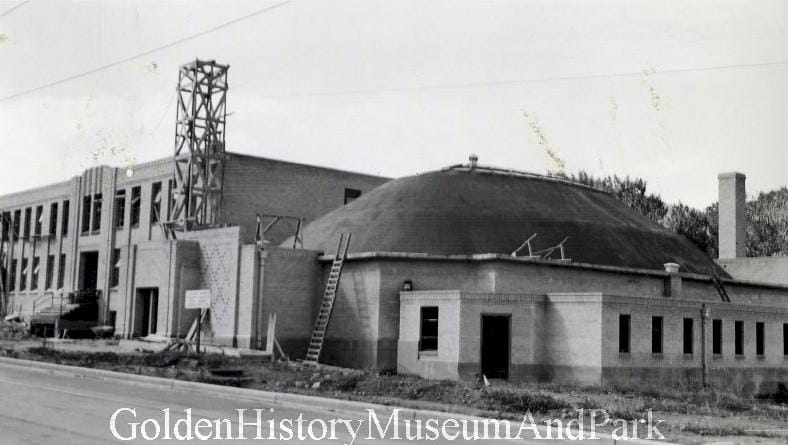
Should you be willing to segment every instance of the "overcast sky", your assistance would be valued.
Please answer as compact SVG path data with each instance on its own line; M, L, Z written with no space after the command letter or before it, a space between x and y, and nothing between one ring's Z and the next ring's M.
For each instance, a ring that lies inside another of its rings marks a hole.
M141 2L57 2L35 0L0 3L0 194L66 179L95 164L122 165L170 156L173 151L177 66L198 57L230 64L228 101L227 150L255 155L397 177L467 161L469 153L478 153L480 163L540 173L557 170L641 176L666 200L704 207L716 199L716 177L719 172L737 170L747 174L749 194L788 184L788 2L615 1L607 2L499 1L437 1Z

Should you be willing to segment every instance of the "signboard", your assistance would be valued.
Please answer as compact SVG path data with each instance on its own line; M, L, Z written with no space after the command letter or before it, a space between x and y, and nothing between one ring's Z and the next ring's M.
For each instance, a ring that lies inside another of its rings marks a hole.
M210 289L200 289L196 290L187 290L185 294L185 309L205 309L210 308L211 304L211 296Z

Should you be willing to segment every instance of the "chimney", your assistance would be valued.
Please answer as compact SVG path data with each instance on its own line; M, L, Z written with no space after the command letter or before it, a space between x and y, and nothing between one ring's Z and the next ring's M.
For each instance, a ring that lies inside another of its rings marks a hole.
M669 275L665 283L665 291L664 293L666 297L672 297L679 298L681 297L682 281L681 277L679 273L680 265L676 263L665 263L664 266L665 270Z
M746 256L745 207L746 192L745 187L745 174L736 172L718 174L719 186L718 226L719 230L718 241L719 259L730 259Z

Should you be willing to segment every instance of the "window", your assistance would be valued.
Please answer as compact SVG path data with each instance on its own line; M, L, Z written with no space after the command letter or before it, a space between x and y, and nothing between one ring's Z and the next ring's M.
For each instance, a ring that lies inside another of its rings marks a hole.
M140 220L141 191L141 187L137 186L132 188L131 193L131 211L130 222L132 227L138 227Z
M16 259L14 259L13 258L10 272L9 283L9 291L14 291L16 288L16 272L18 264Z
M723 339L722 326L722 319L714 319L712 322L712 353L718 355L722 355L722 343Z
M120 249L114 249L112 255L112 269L110 279L110 283L111 287L116 287L119 285L120 267L120 260L121 256L120 253Z
M26 208L25 211L24 233L23 237L27 239L30 235L30 230L32 223L32 218L31 214L32 210L31 208Z
M115 199L114 210L113 225L115 228L122 229L125 225L125 215L126 193L126 189L116 190Z
M419 351L437 351L438 347L438 307L421 307L421 326L419 344Z
M785 356L788 356L788 323L784 323L783 326L783 351Z
M20 236L21 232L20 233L21 223L21 210L15 210L14 213L13 223L13 227L14 237L17 238Z
M81 228L81 233L88 233L90 230L90 218L91 204L92 198L89 196L85 196L83 199L82 217Z
M345 188L344 195L344 204L347 204L352 201L361 196L362 193L361 190L353 189L349 188Z
M33 257L32 268L31 281L30 290L37 290L38 286L39 273L40 265L40 257L37 256Z
M37 206L35 212L36 217L35 220L34 236L39 236L42 234L43 222L43 206Z
M153 224L158 223L161 219L161 209L162 211L161 203L162 199L161 192L162 185L160 181L152 184L151 189L151 197L150 218L150 222Z
M10 236L10 231L12 230L13 222L12 224L11 212L2 212L2 235L0 236L0 240L4 241L8 241Z
M61 234L65 236L68 232L69 218L69 214L70 204L68 200L64 200L62 210L62 215Z
M61 253L58 266L57 289L62 289L64 286L65 273L66 259L66 255Z
M631 316L628 314L619 314L619 353L630 353L631 321Z
M167 208L167 221L171 220L173 212L175 201L175 196L174 183L173 179L169 179L168 182Z
M96 232L100 231L101 218L102 208L102 193L94 194L93 201L92 224L92 231Z
M19 287L20 291L24 291L27 289L28 263L28 258L22 258L21 263L20 283Z
M743 337L744 331L744 325L743 321L735 321L734 328L734 332L735 354L740 356L744 354L744 349L743 345L744 341Z
M765 353L765 345L764 341L765 329L765 322L756 322L756 356L763 356Z
M50 204L49 227L48 232L50 236L55 236L57 232L58 207L58 204L59 203L55 202Z
M50 254L47 258L46 270L45 281L45 289L52 289L54 273L55 261L55 256Z
M694 320L691 318L684 318L683 323L683 350L684 354L693 354L694 338Z
M659 354L663 352L663 316L653 316L652 319L652 353Z

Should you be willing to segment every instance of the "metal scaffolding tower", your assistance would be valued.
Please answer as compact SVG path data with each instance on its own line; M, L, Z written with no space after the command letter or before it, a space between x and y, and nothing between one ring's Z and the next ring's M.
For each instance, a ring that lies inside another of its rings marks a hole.
M178 100L175 131L174 176L174 207L169 224L172 229L186 231L216 226L219 222L222 198L225 155L226 94L228 89L227 76L229 65L221 65L212 60L208 61L196 60L180 67L177 89Z

